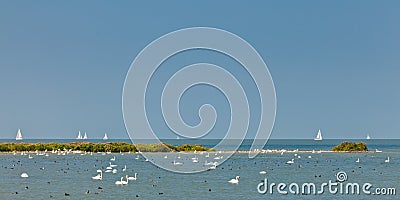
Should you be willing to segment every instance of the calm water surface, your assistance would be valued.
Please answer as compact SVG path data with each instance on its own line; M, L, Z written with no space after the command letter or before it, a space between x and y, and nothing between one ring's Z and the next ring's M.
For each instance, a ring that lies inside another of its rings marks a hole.
M345 199L399 199L398 196L356 195L330 195L327 189L323 195L295 195L291 194L283 195L277 193L260 195L257 191L257 186L265 177L270 182L291 184L296 183L312 182L319 185L330 180L336 181L335 174L340 171L346 172L348 177L347 182L360 183L370 182L374 187L387 187L396 188L397 194L400 187L400 140L370 140L366 142L371 150L378 149L384 151L380 153L297 153L297 157L292 153L273 153L261 154L254 159L249 159L246 154L237 153L215 170L194 174L179 174L159 169L138 154L95 154L91 155L69 154L64 156L50 153L48 157L31 154L33 158L29 159L27 155L0 154L0 199L211 199ZM329 150L343 140L326 140L319 142L304 140L271 140L264 149L311 150ZM115 156L117 174L103 173L103 181L93 180L90 178L96 175L96 169L104 170L109 165L110 159ZM138 173L136 181L130 181L128 185L118 187L114 183L122 176L128 175L133 176L135 172ZM206 154L198 155L201 166L206 160L213 161L214 154L210 154L210 158L205 158ZM239 184L231 184L227 182L237 175L241 177ZM189 163L193 155L183 155L179 161ZM177 140L170 140L170 144L190 143L193 141ZM246 149L251 145L251 141L245 141L241 148ZM19 178L22 172L28 173L30 178ZM202 145L213 145L216 141L209 140ZM294 159L294 164L285 164L290 159ZM128 166L126 172L121 172L124 165ZM384 160L390 157L390 162L385 164ZM169 159L178 159L169 154ZM265 175L258 172L267 171ZM65 192L71 195L65 197ZM359 158L359 163L354 162ZM84 193L89 190L89 194Z

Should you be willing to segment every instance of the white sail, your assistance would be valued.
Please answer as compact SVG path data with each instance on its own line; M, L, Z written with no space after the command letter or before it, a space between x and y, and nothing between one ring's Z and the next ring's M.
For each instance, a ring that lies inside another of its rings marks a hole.
M19 128L16 136L16 140L22 140L23 138L22 139L22 134Z
M369 140L371 139L370 135L368 133L366 139Z
M106 132L103 138L103 140L108 140L108 137Z
M85 131L83 138L83 139L87 139L87 135Z
M80 130L78 133L78 135L76 139L79 139L77 140L82 139L82 136Z
M322 140L322 135L321 130L318 130L317 136L313 139L315 140Z

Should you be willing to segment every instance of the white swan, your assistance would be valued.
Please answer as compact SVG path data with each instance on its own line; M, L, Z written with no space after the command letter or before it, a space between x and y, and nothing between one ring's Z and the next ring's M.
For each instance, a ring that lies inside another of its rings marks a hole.
M217 164L215 162L214 165L208 168L211 170L215 170L217 168Z
M129 182L128 175L126 175L126 181L122 180L121 181L123 185L127 185Z
M218 156L213 159L218 160L219 160L223 158L223 156Z
M28 178L29 177L27 173L22 173L21 176L21 178Z
M205 166L212 165L216 165L219 163L217 162L209 162L205 161L205 165L204 163Z
M166 155L163 157L166 159L169 157Z
M108 166L113 167L117 167L117 165L113 164L110 162L109 163L110 165Z
M124 172L126 171L126 165L123 166L125 167L121 170Z
M115 155L114 157L109 160L111 161L115 161L116 160Z
M137 180L137 172L136 174L135 172L134 177L129 177L127 174L126 176L127 180Z
M294 159L290 159L292 160L286 162L286 164L294 164Z
M120 181L116 181L115 184L118 185L123 185L123 177L121 177Z
M176 162L174 159L173 164L174 165L176 166L177 165L183 165L183 163L181 162Z
M374 151L377 153L382 153L382 151L377 149Z
M390 157L387 157L386 161L385 159L385 163L389 163L390 161Z
M238 184L239 182L239 180L240 176L236 176L235 179L231 179L231 180L227 182L234 184Z
M138 156L134 159L138 160L139 158L139 156Z
M95 176L91 178L94 180L102 180L102 170L97 170L98 174Z
M358 157L357 160L354 162L359 163L360 161L360 159Z
M265 171L260 171L259 174L267 174L267 172Z
M113 169L112 172L114 174L118 173L117 172L117 169Z
M28 158L30 159L34 158L30 155L28 155Z

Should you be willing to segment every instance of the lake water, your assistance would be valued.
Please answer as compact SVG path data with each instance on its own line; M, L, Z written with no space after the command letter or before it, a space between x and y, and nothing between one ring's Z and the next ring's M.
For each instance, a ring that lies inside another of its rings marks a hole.
M341 194L330 194L327 188L323 194L314 195L290 194L283 195L278 193L275 186L273 193L259 194L256 186L267 177L269 183L296 183L300 185L306 182L315 184L318 190L322 183L337 180L335 174L341 171L346 172L348 178L344 183L372 183L372 193L375 188L396 188L397 193L400 187L400 140L367 140L367 144L371 152L367 153L312 153L308 152L276 153L259 154L255 159L249 159L246 153L237 153L224 163L218 166L217 169L195 174L179 174L161 169L148 162L139 154L89 154L85 155L75 154L59 155L49 153L49 156L31 154L32 160L26 155L8 153L0 155L0 199L272 199L399 199L397 195L365 195L361 190L361 195ZM322 141L304 140L270 140L264 149L309 150L329 150L344 140L326 140ZM96 174L97 169L105 170L114 155L116 159L112 163L117 165L118 172L114 174L110 173L103 173L103 180L91 180ZM128 185L120 186L115 185L115 181L126 175L132 176L137 173L137 180L130 181ZM166 142L176 145L187 143L200 143L195 141L183 140L170 140ZM198 164L203 165L205 160L211 161L215 156L212 152L210 158L197 154L199 160ZM218 140L206 140L199 144L212 147ZM179 161L185 163L191 162L192 155L183 155ZM245 150L249 148L252 141L246 139L240 149ZM240 176L239 184L227 183L236 176ZM27 140L23 142L50 142L50 140ZM22 172L29 173L29 178L20 178ZM294 165L285 163L294 158ZM374 153L375 149L383 150L383 153ZM71 142L66 140L55 140L55 142ZM390 163L383 162L390 156ZM268 174L259 174L264 170ZM124 165L128 168L122 172ZM360 163L355 162L359 157ZM8 142L1 139L0 142ZM84 193L89 190L88 194Z

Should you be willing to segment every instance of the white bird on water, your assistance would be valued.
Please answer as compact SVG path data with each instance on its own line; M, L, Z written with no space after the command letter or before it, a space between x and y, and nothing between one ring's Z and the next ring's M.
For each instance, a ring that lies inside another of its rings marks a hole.
M210 167L208 168L211 170L215 170L217 168L217 164L215 163Z
M116 181L115 184L118 185L123 185L123 177L121 177L120 181Z
M357 157L356 163L359 163L360 161L359 157L358 159Z
M97 170L98 174L95 176L91 178L94 180L102 180L102 170Z
M176 166L177 165L183 165L183 163L181 162L176 162L174 159L173 164L174 165Z
M22 173L21 176L21 178L28 178L29 177L27 173Z
M115 161L116 160L115 155L114 157L109 160L111 161Z
M389 163L390 161L390 157L387 157L386 161L385 159L385 163Z
M113 164L110 162L108 163L111 165L108 165L112 168L113 167L117 167L117 165Z
M260 171L259 174L267 174L267 172L265 171Z
M135 172L134 177L129 177L127 174L126 176L127 180L137 180L137 172L136 174Z
M240 176L236 176L235 179L231 179L230 181L227 182L234 184L238 184L239 182Z
M127 185L129 182L128 176L126 174L126 178L127 180L126 181L122 180L121 180L123 185Z
M126 171L126 165L124 165L124 169L123 167L122 171Z
M292 160L286 162L286 164L294 164L294 159L290 159Z

